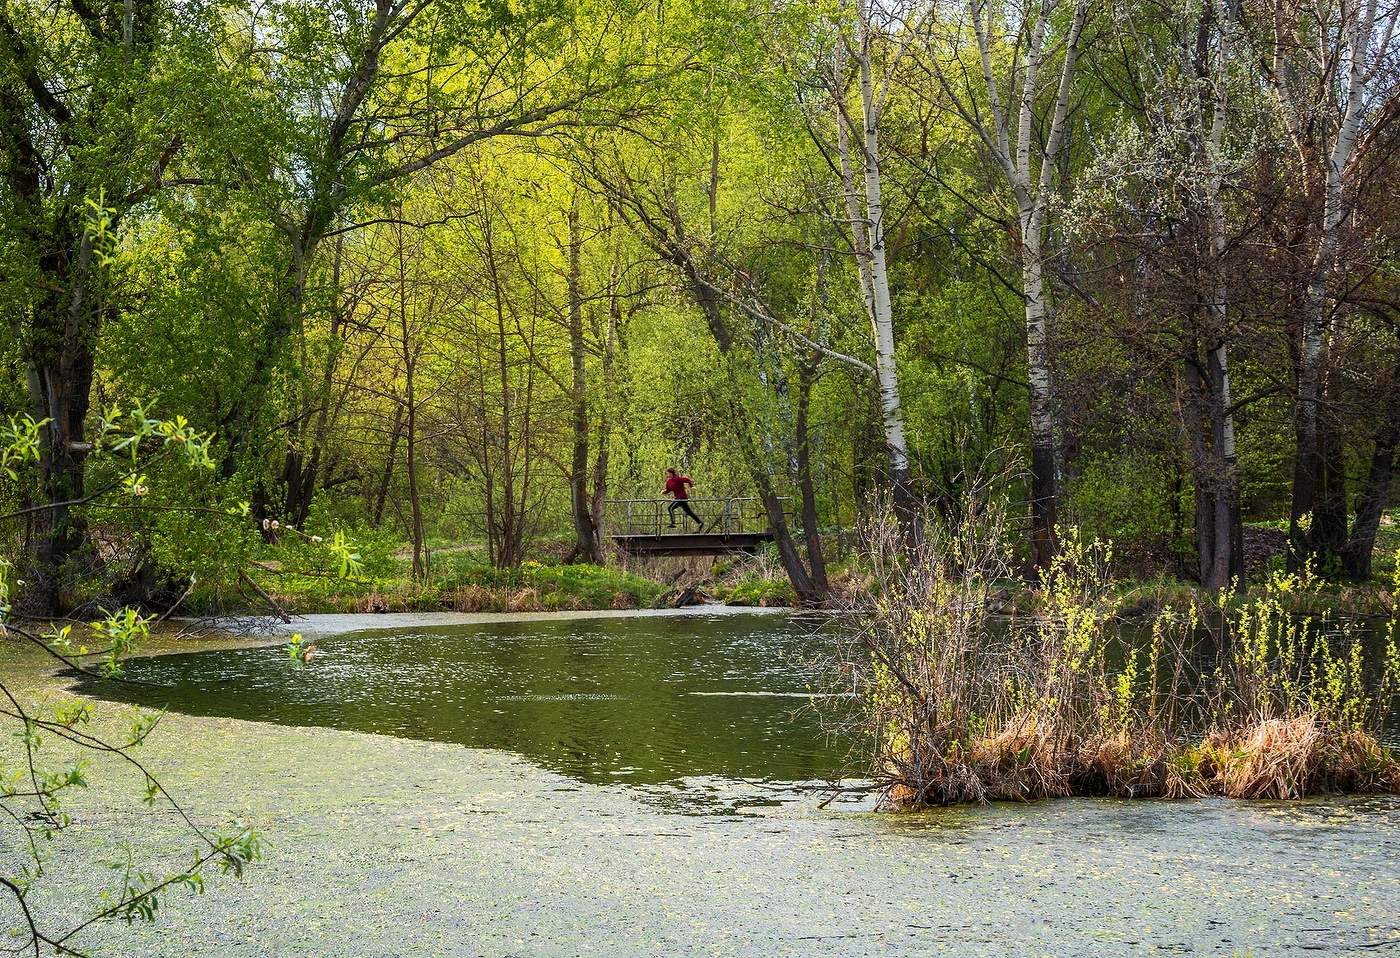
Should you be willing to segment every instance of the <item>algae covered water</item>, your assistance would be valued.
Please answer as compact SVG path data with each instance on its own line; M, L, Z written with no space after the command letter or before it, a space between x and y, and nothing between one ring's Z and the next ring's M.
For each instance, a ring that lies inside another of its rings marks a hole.
M806 698L812 663L830 640L776 616L702 615L480 623L363 617L336 625L395 626L322 637L309 667L290 668L285 647L215 649L133 660L126 674L142 684L90 686L91 694L171 708L144 751L149 766L206 821L237 815L265 835L266 857L243 882L213 881L208 895L172 898L158 924L108 927L100 940L107 953L170 958L195 954L235 958L580 955L889 956L1368 955L1400 953L1400 804L1390 798L1271 803L1072 800L873 815L864 796L822 807L823 781L845 768L845 746L829 739ZM78 825L70 840L110 854L129 841L157 868L182 848L168 818L145 812L135 780L126 796L107 788L75 809ZM100 877L89 870L54 874L92 895ZM58 915L73 908L72 895L33 904Z

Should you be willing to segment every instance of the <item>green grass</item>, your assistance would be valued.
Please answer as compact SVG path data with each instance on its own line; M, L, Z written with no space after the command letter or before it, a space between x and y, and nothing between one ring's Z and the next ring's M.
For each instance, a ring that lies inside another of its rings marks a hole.
M726 604L740 606L776 607L792 606L796 604L796 596L789 582L784 579L749 576L717 589L717 597Z
M653 606L666 590L665 585L622 570L583 564L546 564L530 561L515 569L497 569L469 553L439 555L427 581L413 581L410 561L397 559L384 563L378 575L359 575L344 579L322 572L306 572L267 568L253 571L260 585L287 610L301 612L428 611L544 611L643 608ZM197 611L213 611L246 604L226 589L219 595L207 591L189 602Z

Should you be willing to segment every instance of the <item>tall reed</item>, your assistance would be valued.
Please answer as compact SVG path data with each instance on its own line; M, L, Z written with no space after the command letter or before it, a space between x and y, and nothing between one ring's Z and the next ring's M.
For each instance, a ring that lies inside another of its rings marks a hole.
M1214 794L1245 798L1292 798L1323 791L1400 791L1400 760L1382 743L1389 705L1400 686L1395 620L1386 625L1380 650L1368 652L1363 631L1352 622L1295 614L1320 585L1312 574L1275 575L1243 599L1219 598L1161 614L1138 636L1125 633L1111 582L1112 545L1061 529L1061 553L1039 579L1037 614L1009 620L991 614L989 598L1008 577L1007 523L993 496L963 502L954 524L927 517L919 543L911 548L895 520L881 514L866 529L864 557L876 587L850 611L858 627L845 664L855 695L857 720L871 743L871 770L888 804L895 807L1078 795L1191 797Z

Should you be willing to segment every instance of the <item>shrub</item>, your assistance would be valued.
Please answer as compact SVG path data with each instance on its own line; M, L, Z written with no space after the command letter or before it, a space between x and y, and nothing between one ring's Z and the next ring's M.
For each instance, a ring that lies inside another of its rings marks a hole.
M1185 797L1215 794L1243 798L1295 798L1325 790L1388 791L1400 790L1400 759L1382 744L1388 705L1400 685L1395 620L1387 623L1382 650L1368 650L1365 638L1351 623L1294 612L1312 605L1319 582L1311 574L1273 576L1256 595L1234 603L1224 594L1211 606L1190 605L1184 613L1161 612L1142 641L1125 636L1116 616L1120 604L1108 576L1113 551L1106 542L1061 529L1061 551L1041 577L1036 613L1001 627L987 612L993 583L1005 574L1004 517L997 507L974 502L956 529L927 518L923 543L909 551L888 516L871 523L864 557L879 585L853 609L856 639L843 663L853 680L857 720L871 741L872 772L889 804L900 807L999 799L1024 800L1072 794Z

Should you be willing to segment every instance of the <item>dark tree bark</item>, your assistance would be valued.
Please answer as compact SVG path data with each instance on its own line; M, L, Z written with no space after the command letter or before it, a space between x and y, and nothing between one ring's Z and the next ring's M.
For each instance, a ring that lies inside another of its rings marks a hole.
M615 262L610 278L608 320L603 335L603 355L602 359L603 399L598 412L597 441L593 465L591 515L602 558L601 544L605 534L606 506L608 489L609 452L612 430L611 407L613 400L617 339L622 333L622 318L621 297L618 287L620 276Z
M1197 553L1196 576L1204 588L1215 591L1229 587L1232 579L1243 576L1242 526L1238 502L1234 460L1228 453L1226 392L1223 370L1212 358L1217 350L1207 349L1204 359L1193 341L1193 350L1184 357L1183 366L1187 393L1181 405L1182 424L1190 443L1194 488Z
M77 242L77 260L70 271L67 263L53 263L50 276L57 278L67 273L67 304L58 293L47 295L33 313L31 334L25 350L31 417L48 423L41 431L39 466L39 497L50 507L35 513L23 561L26 586L17 606L32 614L54 614L67 608L64 584L80 570L73 567L88 550L87 521L73 506L85 496L85 461L89 447L84 432L94 368L91 344L97 333L98 313L88 301L85 280L91 265L91 245L84 239Z
M1372 453L1365 478L1356 499L1355 514L1350 534L1340 553L1343 569L1347 576L1358 581L1369 579L1372 573L1372 559L1381 518L1388 504L1395 477L1396 454L1400 444L1400 350L1398 350L1394 369L1381 406L1383 412L1377 425Z
M811 463L811 436L809 418L810 398L818 357L814 357L800 366L798 382L798 397L794 428L795 433L798 480L801 500L801 518L808 565L814 588L822 594L829 592L829 588L819 523L815 484Z
M385 462L376 493L373 509L373 526L377 529L381 526L385 506L397 456L397 449L404 425L404 408L402 403L396 403Z
M575 541L569 560L596 564L602 559L598 525L592 510L594 503L588 492L589 466L589 410L581 280L581 259L582 239L580 231L578 206L576 201L568 213L567 319L571 364L570 401L571 405L572 451L569 477Z
M1390 490L1394 481L1397 445L1400 445L1400 427L1395 424L1396 417L1392 415L1390 428L1377 438L1364 485L1357 498L1355 516L1349 539L1341 551L1343 569L1350 578L1360 581L1370 579L1372 572L1372 560L1381 517L1389 500Z
M345 313L341 304L341 275L343 244L337 237L332 268L332 294L334 298L327 348L316 390L303 401L303 409L292 429L285 453L283 472L284 499L282 515L287 523L299 527L306 522L316 492L321 482L327 440L338 411L333 385L345 323ZM334 463L326 471L328 475L333 471Z
M33 304L11 306L10 327L24 367L30 416L41 422L36 505L48 506L31 516L20 559L25 585L15 600L17 607L37 616L65 612L64 584L80 567L89 548L87 526L78 504L86 494L85 469L90 446L84 432L94 374L94 358L105 310L100 267L86 221L86 202L102 196L115 221L160 187L165 171L181 148L180 139L126 127L130 104L114 107L113 101L143 87L156 59L158 5L152 0L127 0L121 31L86 5L71 5L79 25L60 61L102 60L113 73L87 78L48 76L54 59L43 38L28 37L8 6L0 6L0 57L6 61L6 78L0 85L0 161L14 225L34 273L32 286L41 291Z

